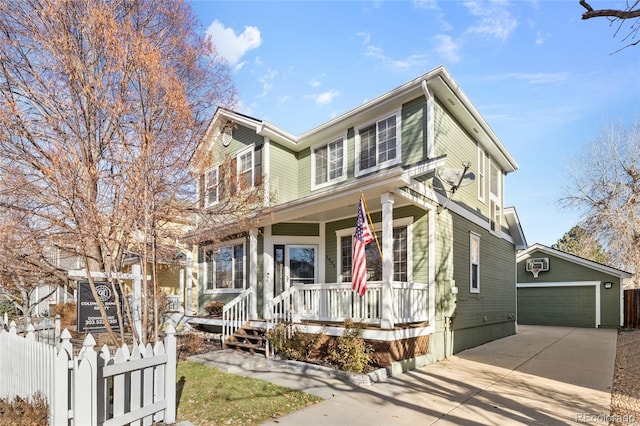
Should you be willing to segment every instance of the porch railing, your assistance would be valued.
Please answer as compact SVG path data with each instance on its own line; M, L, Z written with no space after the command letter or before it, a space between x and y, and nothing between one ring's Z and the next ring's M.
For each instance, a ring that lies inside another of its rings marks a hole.
M228 337L232 335L249 320L249 314L252 300L255 296L254 288L248 288L241 293L232 300L224 305L222 316L223 323L222 328L222 341L224 342Z
M298 284L293 286L272 301L273 308L272 313L275 321L287 319L294 322L301 320L334 321L344 321L348 319L371 324L380 324L382 317L382 282L369 282L364 296L357 295L352 289L350 283ZM391 286L392 291L393 323L404 323L421 322L428 320L428 299L429 285L419 283L393 282Z

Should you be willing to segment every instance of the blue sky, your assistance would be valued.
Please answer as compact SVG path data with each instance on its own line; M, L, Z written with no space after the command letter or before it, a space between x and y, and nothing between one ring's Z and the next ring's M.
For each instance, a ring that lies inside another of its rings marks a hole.
M569 165L574 157L611 122L629 124L640 112L640 46L624 49L627 24L618 35L606 19L581 20L582 8L577 1L323 1L217 1L197 0L190 3L220 53L229 61L238 93L239 111L271 123L295 135L299 135L440 65L444 65L518 162L521 169L507 176L505 206L516 206L528 243L553 244L580 219L579 212L559 208L558 201L566 192ZM625 8L625 1L590 0L594 8Z

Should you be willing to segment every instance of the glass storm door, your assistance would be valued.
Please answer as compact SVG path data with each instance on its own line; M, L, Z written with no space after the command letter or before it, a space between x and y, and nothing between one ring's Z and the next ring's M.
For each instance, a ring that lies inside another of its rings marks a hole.
M288 247L288 269L290 284L313 284L316 280L315 276L316 268L316 246L306 245L292 245Z

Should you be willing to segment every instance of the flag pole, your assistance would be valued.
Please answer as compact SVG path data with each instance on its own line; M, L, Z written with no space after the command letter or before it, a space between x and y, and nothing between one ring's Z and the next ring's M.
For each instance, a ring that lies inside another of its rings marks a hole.
M378 249L381 260L383 259L383 257L380 245L373 224L365 198L363 193L361 191L361 199L363 202L364 207L367 215L369 226L371 227L372 233Z

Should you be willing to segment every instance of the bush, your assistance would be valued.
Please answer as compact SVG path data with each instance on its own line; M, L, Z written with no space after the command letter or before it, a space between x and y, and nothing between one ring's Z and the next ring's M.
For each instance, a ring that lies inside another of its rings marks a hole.
M317 334L305 334L296 329L289 338L287 334L288 328L284 325L279 325L268 333L268 337L275 352L288 359L333 366L345 371L360 373L368 372L373 367L373 360L372 356L373 348L359 336L364 326L363 324L356 324L351 320L346 320L345 325L345 330L342 335L336 338L329 338L325 333Z
M337 338L334 347L331 348L328 355L331 362L337 364L341 370L359 373L367 372L371 364L372 360L371 354L373 348L365 342L359 335L364 326L362 323L357 324L350 320L345 321L345 330L341 336Z
M25 399L17 397L12 400L0 399L0 425L33 426L48 425L48 404L45 397L42 394L38 393L31 398Z
M324 333L318 334L305 334L296 329L289 338L287 335L287 327L283 325L279 325L268 333L268 337L272 344L275 352L287 358L305 362L318 360L321 356L322 350L328 341L328 337Z
M205 305L204 309L209 315L214 316L222 316L222 312L224 307L224 302L215 300L209 302Z

